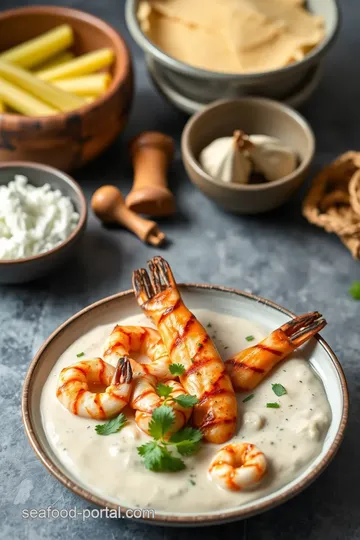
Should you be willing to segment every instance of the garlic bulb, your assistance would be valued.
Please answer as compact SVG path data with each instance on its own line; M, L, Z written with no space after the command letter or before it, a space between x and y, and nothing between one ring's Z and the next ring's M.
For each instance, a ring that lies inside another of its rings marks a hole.
M290 148L285 145L277 138L264 135L250 135L248 138L251 144L248 148L249 156L253 164L255 171L261 173L269 181L273 181L281 178L293 172L297 166L297 160L295 152Z
M237 183L244 184L248 183L252 167L249 159L245 153L248 142L241 131L235 131L233 137L222 137L215 140L202 150L199 157L200 163L204 170L211 176L226 183Z

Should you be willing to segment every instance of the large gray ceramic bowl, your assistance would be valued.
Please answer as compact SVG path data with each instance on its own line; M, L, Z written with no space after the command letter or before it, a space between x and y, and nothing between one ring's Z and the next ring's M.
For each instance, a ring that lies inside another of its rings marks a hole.
M311 12L323 17L325 21L326 36L323 42L309 53L303 60L277 70L248 74L234 74L214 72L190 66L170 56L160 49L143 33L136 16L139 0L126 0L126 19L129 30L135 40L144 51L150 72L157 85L164 95L178 107L187 112L192 112L217 99L230 98L252 95L268 97L298 105L310 96L309 88L313 91L317 85L321 69L320 65L333 44L340 25L340 18L337 0L307 0L307 7Z
M68 175L52 167L29 162L0 163L0 185L7 185L17 174L26 176L31 184L38 187L48 183L52 189L59 189L63 194L71 199L75 209L79 213L80 219L75 229L67 239L55 248L39 255L16 260L0 260L0 284L14 284L27 282L42 277L66 261L75 251L86 227L87 213L87 205L85 197L79 185Z

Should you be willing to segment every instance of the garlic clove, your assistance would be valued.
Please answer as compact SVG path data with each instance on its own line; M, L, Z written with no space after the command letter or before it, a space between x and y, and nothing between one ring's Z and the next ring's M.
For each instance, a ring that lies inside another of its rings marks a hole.
M297 157L294 151L285 145L277 138L264 135L250 135L248 138L252 145L248 147L248 154L252 162L255 171L263 174L267 181L273 181L281 178L293 172L297 166Z
M251 162L245 153L246 142L243 138L243 134L239 131L234 133L234 137L222 137L215 140L202 150L199 157L200 164L207 173L211 176L226 183L239 183L244 184L248 183L251 170Z

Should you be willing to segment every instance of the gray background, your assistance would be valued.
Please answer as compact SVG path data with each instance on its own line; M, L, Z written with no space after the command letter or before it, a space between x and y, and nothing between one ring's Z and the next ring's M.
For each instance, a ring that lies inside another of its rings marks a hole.
M165 252L180 281L208 282L241 288L269 298L298 313L314 309L322 311L330 323L323 333L338 355L345 369L352 398L350 421L343 445L334 461L319 479L302 494L279 508L249 520L219 527L189 530L154 528L134 522L110 519L90 519L86 522L62 520L23 520L21 514L22 508L42 508L51 505L55 508L88 508L88 504L68 491L41 466L27 442L21 421L20 403L23 380L32 357L41 344L56 327L81 308L105 296L130 288L131 270L140 266L156 252L124 230L104 230L91 215L82 250L67 268L41 282L15 287L0 286L0 539L54 539L72 538L92 540L99 538L175 539L233 537L237 539L360 539L359 495L360 483L359 451L360 406L355 397L360 390L359 349L359 325L360 302L355 302L347 293L351 281L360 278L359 263L354 261L338 239L311 226L301 217L300 203L305 190L280 210L257 217L233 217L218 209L189 183L178 154L171 172L171 186L176 194L179 209L176 217L161 224L173 243ZM358 60L360 9L360 0L345 0L343 8L344 21L340 38L326 64L325 76L317 92L302 111L315 130L318 146L314 170L345 150L359 147L360 121L360 81ZM163 130L179 139L186 117L172 108L157 95L148 79L142 56L125 29L122 0L78 0L61 2L92 13L111 23L124 35L132 49L136 71L136 97L130 122L124 134L104 156L75 175L89 196L103 183L116 183L126 193L131 187L131 168L126 151L126 142L138 132L147 129ZM27 4L18 0L0 0L2 9Z

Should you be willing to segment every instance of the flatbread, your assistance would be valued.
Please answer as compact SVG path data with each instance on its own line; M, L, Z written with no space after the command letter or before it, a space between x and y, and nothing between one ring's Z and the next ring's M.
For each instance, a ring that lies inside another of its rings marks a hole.
M324 26L322 18L312 15L302 7L303 0L144 0L140 3L139 16L143 30L156 45L175 58L194 66L214 71L246 73L273 70L302 59L312 48L320 43L324 37Z

